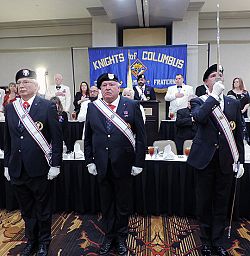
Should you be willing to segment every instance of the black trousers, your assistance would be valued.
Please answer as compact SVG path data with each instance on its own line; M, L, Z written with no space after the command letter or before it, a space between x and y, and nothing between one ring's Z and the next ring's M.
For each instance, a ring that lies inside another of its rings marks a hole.
M22 217L25 223L25 235L29 242L49 244L51 240L52 209L51 186L51 181L47 180L47 175L42 176L33 178L29 177L23 168L20 179L11 178L11 183L14 189L15 194L20 208Z
M230 197L231 193L231 189L233 181L233 171L231 170L227 174L222 173L221 167L219 165L219 160L218 153L217 151L209 165L203 170L199 170L197 176L197 189L196 193L197 207L197 213L200 224L200 235L202 243L215 246L221 246L223 243L224 232L225 230Z
M115 177L111 167L110 160L109 162L107 175L98 182L99 187L101 208L103 225L105 230L106 237L111 239L115 238L122 239L126 239L128 234L128 224L129 216L131 212L132 204L132 176L125 177L119 178Z

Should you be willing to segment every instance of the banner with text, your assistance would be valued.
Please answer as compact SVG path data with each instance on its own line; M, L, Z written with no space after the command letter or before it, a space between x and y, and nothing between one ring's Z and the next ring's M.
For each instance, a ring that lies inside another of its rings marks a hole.
M178 74L182 74L185 82L186 78L187 60L187 45L175 45L170 46L140 47L129 47L107 48L88 48L90 69L90 84L92 85L96 84L97 77L103 73L115 73L118 77L122 88L125 88L129 82L128 77L132 78L132 84L137 86L137 76L140 74L145 74L148 85L158 89L164 89L175 84L175 76ZM128 74L132 74L129 77Z

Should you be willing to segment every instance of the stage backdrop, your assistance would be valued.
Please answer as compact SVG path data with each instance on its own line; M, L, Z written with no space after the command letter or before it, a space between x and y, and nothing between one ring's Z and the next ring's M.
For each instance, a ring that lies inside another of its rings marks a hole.
M187 56L187 45L173 45L169 46L141 47L129 47L107 48L88 48L89 55L90 75L90 84L94 86L99 75L106 72L109 73L113 73L117 75L121 84L121 87L124 88L131 84L136 85L137 83L137 76L142 73L146 76L147 84L157 89L164 89L175 84L175 76L178 74L182 74L185 82L186 78Z

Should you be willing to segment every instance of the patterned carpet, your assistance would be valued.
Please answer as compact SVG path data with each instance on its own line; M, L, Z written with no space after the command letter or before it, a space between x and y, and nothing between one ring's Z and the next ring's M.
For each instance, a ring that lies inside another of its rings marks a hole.
M200 241L198 235L198 226L196 221L190 218L170 217L150 217L134 216L130 218L130 229L128 241L129 251L129 255L138 256L199 256L199 251ZM101 225L101 220L100 216L92 215L80 215L72 213L54 214L52 231L53 239L50 248L50 256L74 256L87 255L91 256L98 255L98 250L104 235ZM17 255L24 246L24 224L19 211L10 212L0 211L0 256ZM225 246L231 255L250 255L250 221L242 218L241 222L234 223L233 227L232 236ZM110 255L116 255L114 250Z

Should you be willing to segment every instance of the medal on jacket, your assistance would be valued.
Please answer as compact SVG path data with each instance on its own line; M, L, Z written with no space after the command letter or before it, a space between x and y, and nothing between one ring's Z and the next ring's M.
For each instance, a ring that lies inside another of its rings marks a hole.
M40 131L43 129L43 123L39 121L36 121L35 123L37 127Z
M230 121L230 126L232 131L235 130L236 126L236 123L234 121Z

